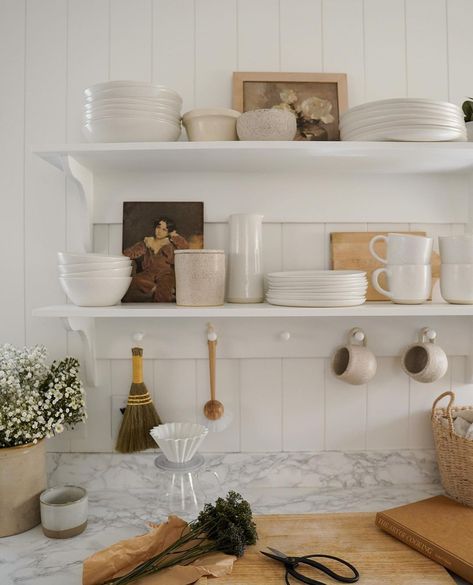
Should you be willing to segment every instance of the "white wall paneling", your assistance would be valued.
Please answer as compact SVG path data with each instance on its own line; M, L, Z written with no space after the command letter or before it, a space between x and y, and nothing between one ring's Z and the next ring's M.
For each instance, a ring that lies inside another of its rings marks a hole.
M102 80L124 78L155 81L175 87L184 97L184 112L194 107L232 106L231 76L234 70L347 72L350 106L369 100L407 95L446 99L458 104L473 91L471 70L473 3L469 0L152 0L0 0L0 71L4 82L1 94L0 147L2 157L0 230L5 283L0 294L1 342L47 344L52 358L72 353L84 360L77 334L66 334L58 320L32 317L32 308L66 302L56 279L55 251L75 247L81 237L76 185L31 153L32 146L81 141L82 88ZM235 417L224 434L207 439L207 449L226 451L410 448L430 448L429 411L434 396L452 385L461 403L473 403L473 385L465 383L466 356L470 345L470 320L462 317L340 318L296 319L215 319L219 335L218 392ZM447 156L427 152L399 160L379 147L367 157L324 158L312 156L311 162L280 156L277 172L273 171L275 155L257 158L254 172L240 172L254 155L231 154L214 174L213 158L203 157L185 172L119 172L94 177L95 204L92 211L94 251L115 254L121 252L122 204L124 200L204 200L206 246L226 249L228 236L226 220L231 213L258 212L264 214L264 270L328 267L330 231L424 230L433 235L462 233L468 221L471 180L466 173L399 174L392 165L436 171L450 165ZM112 451L129 387L131 334L137 329L145 332L146 379L163 419L197 420L208 393L206 319L98 319L97 323L100 387L88 389L89 422L49 443L51 450ZM329 370L329 356L351 326L363 326L379 360L378 376L365 387L353 388L335 381ZM418 327L433 326L451 360L447 377L432 386L413 383L399 369L398 357L402 347L414 339ZM378 176L364 173L377 155ZM456 167L466 170L470 156L467 151ZM290 341L281 342L281 331L291 332ZM301 169L289 175L287 167Z

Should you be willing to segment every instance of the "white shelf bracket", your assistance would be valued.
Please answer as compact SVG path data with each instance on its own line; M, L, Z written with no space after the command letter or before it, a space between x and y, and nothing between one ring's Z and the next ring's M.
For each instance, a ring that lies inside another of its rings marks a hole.
M95 319L91 317L70 317L62 317L63 324L67 331L79 332L82 341L84 352L86 379L88 386L96 387L98 384L98 380L96 362L95 339Z
M63 169L66 175L71 178L77 187L79 200L80 217L77 218L81 226L81 242L79 242L79 249L73 251L84 252L91 252L93 244L93 201L94 183L92 171L81 164L72 156L67 154L61 157L62 161Z

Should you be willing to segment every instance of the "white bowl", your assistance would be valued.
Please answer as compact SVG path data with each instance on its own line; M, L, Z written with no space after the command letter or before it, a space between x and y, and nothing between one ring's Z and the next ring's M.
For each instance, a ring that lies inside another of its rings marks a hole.
M90 88L84 91L87 98L100 99L123 98L145 97L164 98L172 100L180 105L182 104L182 98L175 92L166 88L163 88L151 86L131 86L127 87L120 87L91 92Z
M232 141L237 140L236 125L236 120L242 114L234 110L222 108L211 108L207 109L195 109L183 114L182 121L190 141Z
M105 105L91 106L87 104L84 107L84 115L87 116L105 113L112 113L117 112L121 114L131 112L137 112L141 114L157 114L169 116L175 119L180 119L180 112L179 110L159 105L120 104L112 105Z
M127 256L121 255L119 256L96 253L80 253L58 252L57 255L59 264L76 264L83 263L81 264L101 262L129 262L130 260Z
M124 118L107 118L90 121L83 126L83 133L90 142L156 142L163 141L165 142L178 140L181 133L181 128L179 124L171 123L167 121L133 117L128 117Z
M153 428L150 432L151 435L160 448L167 459L172 462L183 463L190 461L194 456L208 432L208 428L202 425L191 423L166 423Z
M168 98L178 100L182 99L178 92L166 86L158 84L143 81L125 80L120 80L116 81L109 81L95 84L85 89L84 94L88 97L94 97L102 94L106 92L134 92L132 91L145 92L150 91L155 92L151 95L161 95Z
M109 262L92 262L88 263L66 264L58 264L58 270L61 275L70 275L87 271L99 272L110 271L110 270L127 268L131 267L131 260L123 260L125 261Z
M157 112L141 112L138 110L106 110L97 112L87 113L84 114L83 119L84 124L87 124L96 120L108 119L112 118L116 119L131 118L137 118L141 120L164 121L176 125L180 127L180 117L168 114Z
M454 304L473 304L473 264L441 264L440 288L442 297L448 302Z
M126 267L121 268L117 268L97 270L88 270L83 272L61 273L60 271L60 276L65 279L76 278L80 277L89 278L97 278L110 277L114 278L119 277L125 277L130 276L133 268L131 265Z
M107 306L118 304L125 294L132 280L132 277L110 277L88 278L58 277L63 290L70 300L77 306L90 306L94 307Z
M159 107L168 109L176 113L181 113L181 103L174 100L163 98L143 97L145 98L135 97L133 98L109 98L99 99L87 98L84 103L84 109L99 107L119 107L124 106L135 107Z
M286 110L276 109L260 109L246 112L241 115L237 122L237 131L239 139L243 141L292 141L296 135L297 129L297 124L296 117L293 113Z

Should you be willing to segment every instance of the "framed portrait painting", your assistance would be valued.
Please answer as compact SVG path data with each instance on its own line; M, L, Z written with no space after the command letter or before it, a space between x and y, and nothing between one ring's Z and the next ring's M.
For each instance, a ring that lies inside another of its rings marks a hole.
M277 108L289 110L295 114L297 121L297 132L295 140L339 140L339 122L340 116L347 108L347 81L346 74L328 73L279 73L235 72L233 76L233 108L242 112L258 109Z
M203 249L203 233L204 223L202 202L123 202L123 254L131 259L133 267L131 285L121 302L175 302L175 291L174 251L180 249Z

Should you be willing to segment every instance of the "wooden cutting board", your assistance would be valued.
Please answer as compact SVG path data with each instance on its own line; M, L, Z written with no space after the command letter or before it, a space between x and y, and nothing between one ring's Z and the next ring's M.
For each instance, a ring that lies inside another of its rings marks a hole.
M373 271L383 265L372 256L369 250L369 242L376 235L387 235L389 232L335 232L330 234L332 267L334 269L345 269L362 270L367 272L369 282L367 296L367 301L388 301L387 297L380 294L374 289L371 283L371 275ZM435 252L432 253L432 273L433 283L440 275L440 256ZM385 242L377 242L375 250L382 257L386 257L386 246ZM384 273L380 278L380 283L383 288L387 288L387 284ZM416 232L395 232L426 236L425 232L420 231Z
M359 584L365 585L453 585L454 581L443 567L437 564L378 529L375 525L375 513L350 513L345 514L289 515L260 516L256 518L259 537L257 545L249 548L243 557L236 562L231 575L214 580L199 579L199 584L232 585L284 585L284 566L261 555L259 551L269 546L290 554L328 554L341 557L354 565L361 574ZM327 576L310 568L306 574L327 584L336 585L334 581ZM295 585L300 582L291 580Z

